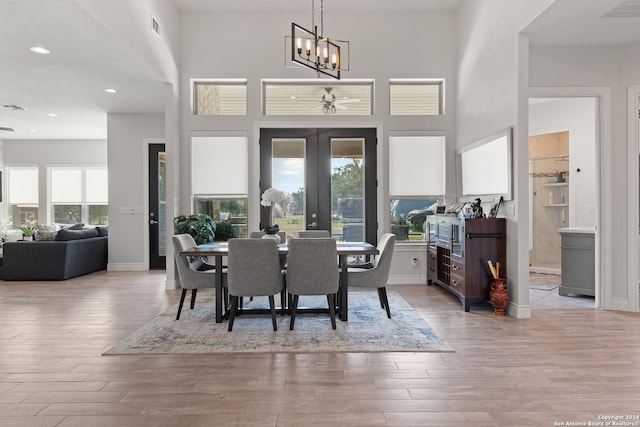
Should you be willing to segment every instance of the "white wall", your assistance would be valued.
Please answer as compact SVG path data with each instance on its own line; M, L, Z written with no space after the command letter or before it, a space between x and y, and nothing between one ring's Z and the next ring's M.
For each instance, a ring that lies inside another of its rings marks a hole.
M596 169L596 99L591 97L575 97L573 98L563 98L530 105L529 110L529 135L536 135L556 132L569 131L570 138L569 145L570 154L569 171L569 227L596 227L595 211L597 182Z
M350 41L350 71L343 73L343 80L354 78L375 78L375 115L368 117L266 117L261 114L261 78L315 79L317 75L308 69L284 67L285 35L290 35L292 21L310 27L310 13L287 14L277 13L209 13L187 14L182 16L181 77L181 111L182 115L181 154L181 194L188 195L191 187L189 157L191 131L246 131L250 140L249 213L249 227L257 230L259 219L259 163L258 132L260 127L339 127L349 126L378 128L379 139L378 152L378 208L379 234L389 230L387 183L387 144L389 131L419 130L444 131L448 141L447 187L455 192L455 98L456 84L455 61L455 18L453 14L348 12L337 14L326 10L325 15L325 35ZM189 81L193 78L248 78L248 115L244 117L196 117L191 115ZM446 115L437 117L390 117L388 110L388 82L389 78L446 78ZM426 283L426 250L423 244L395 251L391 283ZM191 208L188 197L181 197L181 211L188 212ZM418 268L411 267L409 260L415 256L420 260Z
M109 270L142 270L144 266L144 228L148 226L148 218L142 214L144 188L142 183L147 181L143 175L145 169L143 164L144 152L147 148L144 138L163 138L165 129L164 114L109 114L107 118L108 138L109 196ZM122 207L140 208L140 212L132 215L119 213Z
M513 175L514 201L505 203L504 211L507 215L507 274L511 299L509 313L520 318L530 317L530 309L528 285L528 170L527 159L526 116L521 112L526 110L526 98L528 45L519 35L521 29L543 10L552 1L528 2L514 2L510 0L476 0L464 2L458 13L457 26L458 87L457 106L457 147L463 147L507 127L514 127Z
M47 166L73 166L78 165L107 167L107 141L101 140L4 140L4 167L10 167L25 166L38 167L39 173L39 209L38 213L39 223L45 224L52 221L51 215L47 210Z

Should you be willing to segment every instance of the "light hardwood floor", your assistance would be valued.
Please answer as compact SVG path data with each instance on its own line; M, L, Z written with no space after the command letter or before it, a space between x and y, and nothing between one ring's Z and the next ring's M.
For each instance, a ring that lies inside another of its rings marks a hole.
M640 315L594 310L592 299L559 297L556 292L532 293L533 318L525 320L495 317L489 306L475 307L466 314L457 299L436 286L403 285L390 287L407 299L454 349L455 353L283 354L251 355L100 356L106 349L179 300L179 290L164 290L164 272L102 272L61 282L0 282L0 426L314 426L362 426L555 426L570 422L597 422L600 416L640 415Z

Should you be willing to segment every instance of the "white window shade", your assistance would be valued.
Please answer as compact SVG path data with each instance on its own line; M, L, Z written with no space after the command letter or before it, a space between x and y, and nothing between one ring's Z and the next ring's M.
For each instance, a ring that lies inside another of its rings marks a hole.
M50 203L82 203L82 169L50 169Z
M107 169L88 169L86 172L86 203L108 203L108 186Z
M8 170L8 200L10 204L38 204L38 168L12 168Z
M192 137L192 182L193 194L240 195L248 193L248 141L246 136L223 136L219 137Z
M389 141L389 194L396 197L411 196L440 195L445 194L446 153L444 136L390 136Z

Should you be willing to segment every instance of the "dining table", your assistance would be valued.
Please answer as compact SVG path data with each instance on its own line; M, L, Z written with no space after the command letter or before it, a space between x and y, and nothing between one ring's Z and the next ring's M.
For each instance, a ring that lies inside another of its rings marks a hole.
M377 255L379 252L375 245L365 242L337 241L338 268L340 272L339 279L340 287L338 297L338 310L339 318L343 321L348 321L348 260L350 256L366 256ZM224 315L222 310L223 300L223 280L222 276L223 266L223 258L228 255L228 242L212 242L198 245L180 253L181 256L190 256L215 257L215 319L216 323L222 323ZM288 247L287 243L279 243L278 248L279 254L285 256L288 254Z

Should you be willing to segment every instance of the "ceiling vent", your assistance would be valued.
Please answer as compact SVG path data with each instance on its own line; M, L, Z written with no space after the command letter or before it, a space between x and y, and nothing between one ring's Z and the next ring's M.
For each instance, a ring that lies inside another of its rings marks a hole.
M24 111L27 110L23 107L15 105L1 105L2 108L10 109L16 111Z
M611 17L632 18L636 18L640 17L640 0L624 0L617 6L602 16L605 17Z
M160 30L158 21L152 16L152 29L159 37L160 35Z
M0 131L14 132L14 129L9 127L0 127Z

